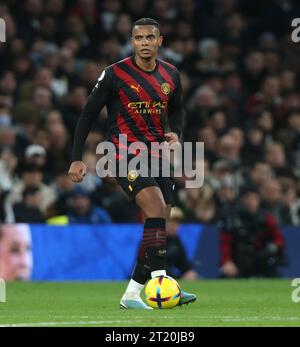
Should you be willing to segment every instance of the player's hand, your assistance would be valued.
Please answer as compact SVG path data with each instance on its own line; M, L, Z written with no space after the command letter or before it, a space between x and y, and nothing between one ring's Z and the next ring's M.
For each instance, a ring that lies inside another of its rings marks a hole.
M84 176L86 175L87 169L86 165L81 161L73 161L68 172L69 176L74 183L78 183L83 181Z
M179 139L177 134L173 132L168 132L170 133L165 133L165 140L168 142L169 146L176 143L179 143Z
M239 271L237 267L232 261L228 261L222 266L221 270L223 274L227 277L234 278L235 276L236 278L239 273Z

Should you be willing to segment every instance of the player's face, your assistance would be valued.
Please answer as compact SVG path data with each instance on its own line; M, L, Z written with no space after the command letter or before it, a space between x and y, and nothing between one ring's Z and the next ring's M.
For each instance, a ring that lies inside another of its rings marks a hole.
M131 41L135 54L136 55L143 59L150 59L156 57L158 52L158 48L161 46L163 38L160 35L159 31L155 26L151 25L144 25L140 26L138 25L133 28Z
M2 236L0 240L0 277L7 281L18 280L29 280L31 276L32 268L32 245L30 231L28 226L24 224L15 225L11 224L9 224L2 226Z

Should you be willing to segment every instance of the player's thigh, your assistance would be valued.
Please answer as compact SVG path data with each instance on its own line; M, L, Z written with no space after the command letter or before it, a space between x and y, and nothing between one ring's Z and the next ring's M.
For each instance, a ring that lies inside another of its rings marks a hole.
M169 218L170 208L174 203L174 183L173 179L166 177L150 177L152 176L144 177L140 176L136 170L130 170L126 177L118 177L116 178L119 184L123 189L131 201L133 199L140 208L144 219L153 217L162 218Z
M143 220L144 222L146 218L149 218L149 213L153 214L153 211L157 216L159 215L163 218L168 220L170 215L171 209L174 204L175 200L175 183L173 178L167 177L154 177L155 181L160 189L155 188L153 189L145 189L139 194L137 204L141 208ZM148 213L143 212L147 211Z
M140 208L142 212L144 219L149 218L166 218L166 205L160 188L156 186L148 187L141 190L136 196L135 200L137 204Z
M159 186L154 177L143 177L139 175L135 170L131 170L126 177L117 177L116 179L119 184L123 189L129 198L131 200L135 201L142 211L142 213L149 217L150 214L158 214L158 212L165 208L165 205L163 196Z
M160 188L164 198L166 205L169 205L169 213L172 206L174 206L175 200L175 183L172 177L157 177L155 179L157 183ZM169 216L168 214L167 217Z

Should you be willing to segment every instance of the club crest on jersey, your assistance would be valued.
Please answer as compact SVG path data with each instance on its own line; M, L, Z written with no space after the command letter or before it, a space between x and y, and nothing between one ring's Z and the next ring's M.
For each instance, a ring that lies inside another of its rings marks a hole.
M161 85L161 90L163 94L168 95L170 93L171 89L171 87L169 83L166 82Z
M127 179L129 179L127 180L131 182L135 181L138 175L137 171L135 170L130 170L128 173Z

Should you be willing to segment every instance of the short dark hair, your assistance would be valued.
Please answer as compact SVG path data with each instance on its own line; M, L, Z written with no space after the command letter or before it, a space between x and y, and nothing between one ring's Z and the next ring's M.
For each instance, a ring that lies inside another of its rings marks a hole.
M155 20L151 18L148 18L144 17L139 19L133 23L132 29L136 26L148 25L152 25L156 27L159 31L160 30L159 25L159 23Z
M241 198L245 196L245 195L250 193L259 194L259 192L257 188L254 184L248 183L250 184L246 184L240 188L240 196Z

